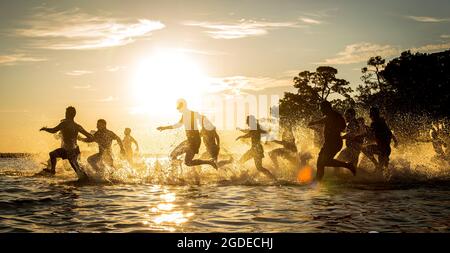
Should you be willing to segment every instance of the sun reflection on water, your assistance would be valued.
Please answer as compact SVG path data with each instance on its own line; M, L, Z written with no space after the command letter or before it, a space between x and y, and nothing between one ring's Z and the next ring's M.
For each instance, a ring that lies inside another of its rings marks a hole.
M152 206L148 209L149 213L145 215L145 220L141 223L146 226L156 226L160 229L172 232L176 231L183 224L189 221L190 217L194 216L194 213L184 208L179 203L175 204L177 197L175 193L165 192L159 196L161 201L154 206ZM190 202L185 205L188 208L193 205Z

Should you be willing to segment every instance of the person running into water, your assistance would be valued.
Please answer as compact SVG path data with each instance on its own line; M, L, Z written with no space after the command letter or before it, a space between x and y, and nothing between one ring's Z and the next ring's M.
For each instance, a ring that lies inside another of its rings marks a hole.
M257 170L261 172L271 179L276 180L275 176L268 170L262 166L262 160L264 157L264 151L263 147L261 143L261 134L268 133L262 129L254 116L250 115L251 116L247 116L246 123L251 129L245 130L240 130L245 133L244 135L237 137L236 141L241 139L250 138L251 140L251 148L240 158L239 163L242 164L253 158Z
M379 109L373 106L370 110L370 117L372 121L370 128L370 134L374 139L376 144L369 145L363 148L363 153L373 162L377 169L388 168L389 161L389 157L391 153L390 143L392 139L394 142L394 146L396 147L398 143L397 138L393 135L391 130L388 126L385 121L380 115ZM376 154L378 156L378 160L374 159Z
M220 161L218 161L218 158L220 150L220 138L217 132L216 128L208 118L204 116L202 116L202 128L200 132L203 142L205 145L208 154L210 158L212 158L217 165L219 167L223 166L232 162L232 159Z
M62 142L61 147L49 153L50 159L50 168L43 169L43 172L49 173L54 175L56 172L56 168L57 158L61 158L65 160L68 160L71 166L77 174L80 179L87 177L86 173L82 171L78 163L78 161L80 154L80 150L77 142L78 132L89 138L93 136L88 132L80 125L75 122L74 119L76 115L76 109L71 106L66 108L65 119L60 122L56 127L52 128L43 127L39 130L54 134L60 132L62 136Z
M355 167L357 167L360 153L361 151L364 139L363 134L364 136L364 131L361 127L361 125L356 118L356 113L354 109L350 108L345 111L344 116L346 122L345 135L341 137L346 140L345 143L345 147L339 154L337 159L342 161L349 162Z
M97 171L100 170L99 164L103 165L104 162L110 167L114 168L114 161L112 153L112 142L115 140L119 145L121 154L125 153L123 144L119 136L118 136L113 132L107 129L107 122L103 119L99 119L97 122L97 127L98 131L90 138L83 139L81 140L88 143L92 142L96 142L98 144L99 152L87 158L87 160L93 169Z
M187 102L183 99L177 100L177 109L182 115L182 116L179 122L173 125L165 126L161 126L156 129L162 131L170 129L175 129L184 126L187 139L179 144L175 149L171 152L170 157L172 161L175 161L180 155L185 154L185 160L184 162L186 166L196 166L206 164L211 166L217 169L217 166L214 160L208 160L194 159L195 155L199 153L199 151L201 144L201 139L199 130L198 126L198 122L201 120L202 116L196 112L192 111L187 108Z
M134 144L136 148L136 152L139 152L139 147L138 143L131 135L131 129L129 128L125 128L124 133L124 137L123 141L122 141L125 153L125 157L129 164L132 165L133 163L133 153L132 144Z
M324 175L324 171L325 167L343 167L349 169L356 176L356 169L353 164L340 161L334 159L337 153L341 150L343 143L341 136L341 132L343 132L345 128L345 121L341 114L336 111L332 109L331 103L327 101L323 101L320 105L320 110L325 116L324 118L316 121L311 122L308 126L312 126L320 124L324 125L324 142L323 146L320 151L317 161L317 169L316 180L321 181Z
M286 159L290 163L293 168L299 166L299 156L295 141L295 138L293 133L292 126L288 125L282 130L282 140L272 140L271 142L278 144L283 146L283 147L275 149L269 152L269 156L272 161L274 165L275 169L279 170L279 163L278 159L281 158Z

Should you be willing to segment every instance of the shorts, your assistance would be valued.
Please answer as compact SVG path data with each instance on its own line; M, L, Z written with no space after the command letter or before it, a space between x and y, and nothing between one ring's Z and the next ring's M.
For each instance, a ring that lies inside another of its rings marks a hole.
M201 140L200 135L189 135L187 139L187 143L189 151L195 154L198 154L201 144Z
M389 145L379 145L373 144L375 145L370 145L365 148L366 152L370 154L375 154L380 156L389 157L391 153L391 149Z
M262 158L260 159L264 158L264 150L262 145L260 144L258 145L253 145L249 151L253 157L258 158Z
M59 148L51 152L50 155L51 156L64 159L64 160L68 160L77 159L78 157L81 153L79 147L76 148L71 150L67 150L63 148Z

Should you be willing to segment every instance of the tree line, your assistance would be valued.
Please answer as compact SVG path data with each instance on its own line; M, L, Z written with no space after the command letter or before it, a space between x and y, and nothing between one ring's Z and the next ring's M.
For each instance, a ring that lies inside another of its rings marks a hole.
M375 56L368 59L366 66L361 69L361 82L354 91L348 81L337 77L338 70L329 66L319 66L315 72L305 71L300 72L293 80L293 86L297 89L296 93L286 92L280 102L279 109L281 122L290 122L298 124L302 124L320 116L318 106L321 101L326 100L332 103L335 108L343 112L347 108L352 107L361 112L367 111L372 106L379 107L388 122L400 137L407 137L412 140L419 136L420 131L426 129L432 121L441 120L447 121L450 117L450 50L430 54L424 53L405 51L400 56L388 61L380 56Z

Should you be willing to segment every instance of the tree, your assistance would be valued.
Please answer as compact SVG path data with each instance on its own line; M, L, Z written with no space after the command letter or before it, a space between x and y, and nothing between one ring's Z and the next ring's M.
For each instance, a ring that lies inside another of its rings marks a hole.
M316 69L316 72L305 71L301 72L293 79L294 83L294 87L298 89L297 93L285 93L284 97L280 102L280 117L296 121L309 121L312 117L317 117L319 113L318 106L321 101L328 100L334 105L343 106L351 104L355 104L349 93L353 91L349 86L349 82L343 79L336 78L338 72L335 68L327 66L321 66Z
M358 104L367 109L372 106L377 106L383 109L386 118L399 134L411 139L418 136L419 132L428 128L431 119L445 119L450 117L450 108L448 105L450 102L450 50L443 52L431 54L404 52L398 57L393 59L386 64L384 59L378 56L370 58L366 67L362 69L362 78L363 84L357 88L358 94L356 97Z
M372 106L377 106L383 109L385 109L390 100L390 96L392 96L392 92L391 88L384 78L383 76L383 72L386 66L385 61L381 56L376 56L370 58L367 62L367 66L361 69L362 75L361 79L363 82L363 84L358 86L356 90L360 93L356 97L358 104L362 106L365 110Z

